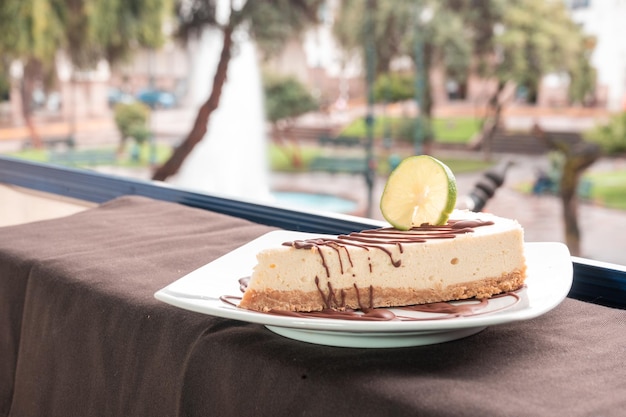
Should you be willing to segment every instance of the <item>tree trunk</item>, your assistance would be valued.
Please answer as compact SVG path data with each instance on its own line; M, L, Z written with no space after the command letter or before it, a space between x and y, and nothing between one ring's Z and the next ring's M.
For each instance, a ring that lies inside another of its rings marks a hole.
M191 131L186 138L174 151L171 157L161 166L154 173L152 179L155 180L163 181L177 173L184 162L193 149L203 138L207 131L210 117L213 111L218 107L221 96L222 89L226 81L227 77L228 66L230 61L233 41L232 36L234 25L232 22L223 29L223 44L221 53L217 68L213 81L212 91L208 99L200 108Z
M577 192L581 176L585 170L595 162L600 156L600 149L596 144L585 142L570 144L563 141L556 140L548 135L536 124L533 128L533 134L547 144L550 149L556 150L563 154L565 161L562 168L561 177L559 185L559 193L562 204L563 221L565 230L565 242L573 256L581 256L581 233L578 222L578 203Z
M492 157L492 145L495 134L501 122L502 107L502 102L501 95L505 88L506 84L502 82L498 82L498 86L495 92L490 98L488 102L487 113L483 122L481 134L481 145L483 150L484 160L490 161Z
M576 171L566 167L569 163L565 162L563 169L562 176L560 183L560 196L562 204L563 222L564 226L565 242L573 256L580 256L581 236L578 220L578 201L576 193L580 175Z
M290 162L293 168L300 169L303 165L303 160L300 148L293 137L292 127L292 123L287 122L287 126L281 129L277 125L277 123L272 123L273 138L279 149L280 149ZM285 131L287 137L285 139Z
M426 128L424 134L424 139L422 145L422 150L424 154L432 154L434 138L434 133L432 125L433 117L433 91L430 79L430 69L433 65L433 48L431 43L427 42L424 46L424 80L423 103L421 103L423 112L423 120Z
M303 167L303 161L299 145L293 136L293 129L288 127L287 132L287 142L289 143L291 150L291 161L294 168L299 169ZM293 127L293 124L290 120L288 123L289 126Z
M29 59L24 66L21 88L21 103L23 119L29 132L32 147L36 149L40 149L44 146L42 140L37 130L33 118L33 110L31 106L34 88L34 80L39 73L40 67L39 63L35 60Z

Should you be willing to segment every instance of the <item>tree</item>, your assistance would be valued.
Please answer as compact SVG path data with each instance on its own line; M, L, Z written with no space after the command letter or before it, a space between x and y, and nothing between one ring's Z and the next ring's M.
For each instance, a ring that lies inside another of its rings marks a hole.
M32 118L31 100L37 78L41 79L44 73L49 73L54 61L56 50L62 42L62 25L60 17L49 2L42 2L36 6L34 1L24 1L15 0L0 2L0 25L3 29L3 34L0 38L0 53L5 61L19 59L22 64L22 82L20 87L22 111L26 125L31 135L33 147L41 147L41 140L36 131Z
M260 49L269 55L281 50L285 42L292 36L301 32L309 25L317 22L318 9L323 0L282 0L246 1L241 8L236 8L231 1L229 13L224 22L219 21L216 13L218 0L191 0L187 1L179 1L176 8L180 24L178 31L179 38L184 41L199 34L205 27L219 28L223 37L222 47L210 94L199 110L191 130L185 139L174 151L171 157L153 173L152 179L163 181L177 173L187 157L198 143L202 140L208 129L211 115L219 105L222 89L227 79L228 68L231 57L236 50L236 40L233 35L237 29L245 29Z
M575 144L570 144L552 137L550 134L543 131L539 125L533 126L533 134L545 143L549 148L558 152L563 156L564 160L560 175L559 186L559 194L562 204L564 226L566 243L572 255L577 256L581 256L580 246L581 238L581 234L578 222L578 203L577 192L581 177L585 170L595 162L600 157L601 153L600 146L595 143L582 141Z
M597 71L591 64L591 57L596 45L596 40L594 36L583 36L583 47L581 53L573 64L573 71L570 72L570 82L568 90L569 96L574 103L579 103L583 105L593 104L597 100L592 95L596 87Z
M510 99L506 94L518 86L524 86L532 99L536 97L540 83L544 76L554 72L568 74L571 81L570 94L574 100L581 101L594 89L594 75L588 59L593 49L593 41L584 35L581 28L572 21L564 2L539 0L445 0L441 1L421 0L400 0L396 1L377 1L368 12L373 16L377 74L388 71L394 59L405 56L417 62L421 51L425 75L433 68L443 68L447 78L464 84L470 74L476 74L496 85L486 101L487 109L482 132L485 155L489 160L491 138L499 125L503 108ZM365 34L368 10L363 0L344 0L334 27L337 39L348 52L365 57ZM432 111L432 100L428 76L424 76L422 111L428 120ZM420 21L424 10L432 11L432 19L427 22Z
M454 1L412 0L382 1L373 2L368 9L368 3L358 0L345 0L340 3L339 14L333 29L337 39L346 52L346 59L352 59L355 55L361 58L365 66L367 62L363 58L367 56L366 34L373 38L375 61L374 70L376 77L391 72L393 61L403 57L410 57L414 65L414 79L422 79L423 83L415 82L415 86L424 90L417 94L421 95L420 110L423 121L427 123L432 114L432 101L429 75L431 68L442 67L448 76L461 82L466 79L470 56L470 50L461 15L455 11ZM430 21L423 21L424 10L432 12ZM431 129L426 129L425 141L429 142L432 138ZM369 34L368 21L373 26ZM421 69L417 64L421 59Z
M403 55L412 57L415 63L419 51L423 52L423 67L427 70L439 66L444 68L448 77L460 81L469 74L476 74L495 85L487 99L486 115L482 128L482 145L486 159L491 159L491 139L499 126L503 110L511 98L508 94L518 86L526 87L531 99L536 98L541 81L545 75L552 73L568 74L570 81L570 93L573 100L582 102L594 88L594 74L588 60L594 46L593 40L583 34L582 29L572 21L564 2L540 0L446 0L434 2L428 0L410 1L377 1L369 11L375 23L373 30L377 54L376 71L386 70L394 58ZM593 146L565 149L553 141L548 143L552 148L561 150L567 161L561 192L567 236L577 236L575 194L571 190L575 187L582 172L598 157ZM339 42L348 50L366 56L364 47L366 14L365 1L345 0L335 27ZM424 100L420 109L425 116L430 116L432 102L429 91L429 82L425 82ZM428 8L433 9L433 19L427 23L418 24L421 11Z
M290 155L293 167L301 167L302 161L300 150L297 144L290 135L290 128L293 124L294 118L308 112L318 108L318 104L309 91L296 79L290 76L281 76L265 74L263 78L265 101L265 107L267 118L272 124L273 137L279 142L290 146L291 151Z
M55 61L59 52L65 53L76 70L89 70L102 58L113 64L127 57L139 46L155 47L160 45L164 39L162 30L165 17L170 10L170 4L168 0L20 0L3 0L0 4L0 26L4 30L0 39L0 61L20 61L23 69L21 88L22 113L35 147L43 145L32 120L31 97L37 80L52 82L55 78Z
M518 86L526 87L531 103L536 97L540 83L544 76L550 73L568 73L570 80L570 93L574 100L581 100L594 88L593 73L589 61L593 45L571 18L564 2L554 2L542 0L490 0L481 2L466 2L464 14L472 33L473 44L476 58L474 71L484 78L493 80L496 85L487 102L487 114L482 131L482 145L486 159L491 159L491 141L500 124L502 111L511 98L506 93ZM533 134L545 142L549 148L563 154L564 160L559 187L567 245L574 255L580 252L580 231L578 225L578 202L576 192L581 175L600 155L599 146L585 142L573 145L556 140L538 126L534 127Z
M578 97L584 96L594 87L590 80L590 67L588 63L590 48L582 29L572 21L564 2L556 2L541 0L490 0L482 2L466 1L461 9L468 26L471 30L471 38L473 42L475 61L473 71L485 79L493 81L496 86L488 98L486 115L482 131L482 143L486 160L491 158L491 140L500 123L501 115L504 107L512 99L510 92L522 85L528 92L529 100L534 103L542 78L549 73L561 73L568 74L576 88L569 90Z

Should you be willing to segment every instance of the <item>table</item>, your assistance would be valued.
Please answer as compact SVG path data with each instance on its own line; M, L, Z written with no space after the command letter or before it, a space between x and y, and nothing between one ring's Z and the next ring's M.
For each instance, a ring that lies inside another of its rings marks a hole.
M491 327L472 337L437 345L394 349L353 349L314 345L283 338L260 326L186 311L154 300L153 293L191 271L274 228L225 215L142 197L122 197L65 218L0 228L0 416L261 416L399 416L418 415L441 416L622 416L626 411L626 311L568 299L552 311L534 320Z

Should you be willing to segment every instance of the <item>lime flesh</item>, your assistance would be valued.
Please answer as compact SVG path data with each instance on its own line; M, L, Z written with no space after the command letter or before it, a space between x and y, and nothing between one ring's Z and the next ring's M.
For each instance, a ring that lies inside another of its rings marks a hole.
M455 206L457 193L456 180L449 167L437 159L428 155L421 155L405 158L389 176L380 201L380 208L383 216L394 228L405 230L424 224L441 225L446 223Z

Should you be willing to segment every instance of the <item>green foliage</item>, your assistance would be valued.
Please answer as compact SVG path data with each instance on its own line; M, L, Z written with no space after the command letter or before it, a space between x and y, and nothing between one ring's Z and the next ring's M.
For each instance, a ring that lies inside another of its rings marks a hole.
M66 52L73 64L80 69L91 69L100 59L107 58L111 64L125 57L138 46L157 47L163 43L163 24L167 14L171 14L171 0L78 0L74 1L52 0L3 0L0 4L0 26L3 31L0 41L0 59L20 59L24 61L34 60L42 64L46 71L53 71L55 56L60 49Z
M608 122L593 129L585 133L585 139L598 144L606 154L617 154L626 152L626 112L622 112L611 117Z
M393 59L402 55L413 55L413 41L412 37L416 31L417 15L425 2L412 0L401 0L381 2L374 2L373 7L368 8L369 2L360 0L346 0L339 3L338 15L333 28L334 34L344 49L350 53L366 56L366 44L363 40L371 36L376 57L374 70L378 74L386 72L390 69L390 64Z
M48 1L24 0L3 0L0 4L0 26L2 30L2 36L0 36L0 58L9 59L14 59L22 57L47 62L54 60L56 51L63 42L63 17L56 2Z
M591 55L595 47L596 42L594 37L589 36L584 38L584 42L582 50L577 59L573 62L571 70L569 71L570 81L568 92L570 98L573 102L582 104L586 103L596 87L597 71L591 64Z
M453 5L444 5L437 9L432 21L428 25L431 29L431 39L429 42L433 57L431 61L435 63L440 63L448 79L462 83L466 81L473 60L472 39L474 35L469 29L466 17Z
M592 51L586 49L585 36L580 26L573 22L564 2L554 2L542 0L517 0L508 2L505 8L498 8L501 14L495 16L494 27L500 28L490 39L491 51L487 50L480 58L483 62L488 61L492 62L483 66L486 70L482 75L493 76L503 83L512 81L529 89L531 101L536 96L542 76L551 73L567 73L575 83L581 78L590 79L582 57L588 58ZM592 84L580 82L577 87L591 88ZM494 63L493 50L500 51ZM579 96L587 92L579 90L575 92ZM502 1L490 0L492 4Z
M378 76L373 86L374 96L374 100L377 102L384 102L391 103L410 99L414 98L415 92L415 78L413 74L385 73Z
M9 79L7 73L2 71L2 67L0 64L0 102L7 100L8 100L9 96L10 84Z
M304 146L300 148L301 163L298 166L294 165L293 158L289 158L289 149L285 149L285 145L278 145L274 143L269 143L268 148L269 166L272 171L281 172L300 172L305 170L315 158L321 155L321 149L317 147L312 147Z
M372 36L375 55L375 73L380 74L388 72L394 59L406 55L414 61L420 45L426 50L425 62L442 63L447 75L460 82L465 79L471 56L470 37L459 6L468 3L464 1L402 0L376 2L368 9L368 2L360 0L346 0L339 3L339 14L333 29L335 35L342 47L350 53L366 57L366 45L364 41L367 35ZM421 22L422 11L427 8L434 11L431 21Z
M266 116L269 121L273 123L283 119L287 119L295 117L318 108L318 104L309 91L295 77L265 74L263 78L263 84L265 96L265 104Z
M255 41L260 50L268 57L282 50L287 41L293 38L294 34L302 33L305 28L318 21L318 12L325 0L265 0L243 2L245 6L231 14L229 24L233 27L245 25L247 32ZM221 27L216 18L217 0L177 0L175 8L178 21L177 36L184 41L193 36L197 36L206 27Z
M571 80L570 93L572 99L581 103L593 90L595 77L589 61L594 46L584 34L580 26L573 22L565 2L538 0L487 0L481 1L459 0L400 0L375 3L368 9L369 2L358 0L340 1L338 18L333 29L340 44L350 53L366 56L365 35L373 35L376 55L375 69L378 74L388 72L395 57L410 56L414 61L421 42L425 67L430 68L436 66L444 70L448 79L463 83L471 69L486 79L496 80L501 85L511 82L524 86L530 93L531 98L535 98L541 78L548 73L566 73ZM433 11L432 19L426 23L420 21L421 13L426 7ZM429 113L429 87L427 83L424 110ZM371 29L367 25L371 19Z
M149 107L139 102L133 102L131 103L118 103L114 108L114 119L117 127L122 139L133 138L138 144L142 144L151 135L147 125L150 113Z
M266 1L250 1L246 2L247 16L249 23L248 32L254 39L266 56L271 56L281 51L288 40L292 39L294 34L302 33L306 27L318 22L320 8L325 2L321 0L276 0Z
M81 29L79 36L85 37L69 47L75 62L81 60L80 56L105 57L112 63L125 59L138 47L156 48L162 45L164 41L163 26L166 20L172 15L173 9L172 0L105 0L91 1L83 0L81 10L74 19L81 19L86 23L72 22ZM68 32L68 38L73 39L72 35Z

